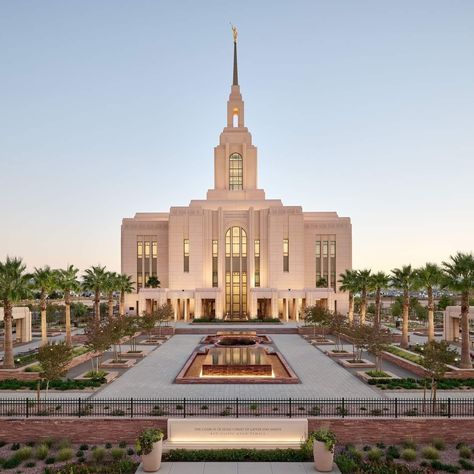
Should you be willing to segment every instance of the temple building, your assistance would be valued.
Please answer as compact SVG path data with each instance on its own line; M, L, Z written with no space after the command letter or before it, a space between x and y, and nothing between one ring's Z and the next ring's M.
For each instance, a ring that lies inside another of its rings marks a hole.
M189 320L194 318L239 319L272 317L287 320L299 320L305 306L317 304L345 313L348 305L348 296L338 290L338 275L352 266L352 234L350 217L338 217L337 212L304 212L300 206L286 206L278 199L267 199L264 190L258 187L257 149L252 142L252 137L245 124L244 103L239 86L237 63L237 39L234 31L233 80L227 106L227 123L214 150L214 187L208 190L206 199L192 200L188 207L171 207L169 212L138 213L132 218L123 219L121 230L121 271L132 276L137 291L127 296L126 307L129 314L138 314L152 310L156 305L168 302L172 305L176 320ZM160 282L160 288L153 288L148 284L149 278L155 276Z

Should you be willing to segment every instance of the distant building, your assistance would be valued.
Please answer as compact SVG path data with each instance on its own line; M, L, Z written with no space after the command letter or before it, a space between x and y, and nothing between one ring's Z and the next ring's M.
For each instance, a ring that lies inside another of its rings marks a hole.
M297 320L305 306L317 303L345 313L348 305L347 295L338 291L337 275L352 267L352 234L350 218L338 216L337 212L304 212L300 206L284 206L279 199L266 199L264 190L258 188L257 173L257 149L252 143L252 137L245 125L244 105L238 81L237 62L237 45L234 41L233 81L227 107L227 124L220 136L219 144L214 151L214 187L208 191L206 200L192 200L188 207L172 207L167 213L138 213L132 218L123 219L121 231L121 271L133 277L138 292L127 296L127 311L134 314L149 311L157 304L172 303L176 319L184 320L206 317L243 319L261 317L274 317ZM150 276L157 276L161 283L161 288L146 288Z

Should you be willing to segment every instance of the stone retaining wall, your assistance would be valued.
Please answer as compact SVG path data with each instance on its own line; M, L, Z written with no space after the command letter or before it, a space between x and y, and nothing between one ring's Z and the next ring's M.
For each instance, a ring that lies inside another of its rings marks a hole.
M454 443L462 441L470 443L474 442L474 419L436 418L403 418L395 419L373 418L341 419L327 419L309 418L309 430L311 431L326 427L334 431L340 444L353 443L360 443L364 444L380 442L391 444L399 443L409 437L419 442L429 442L435 437L443 437L447 442ZM103 419L93 418L41 418L31 418L29 419L0 419L0 439L5 439L11 442L26 442L49 438L62 439L68 439L72 442L94 444L110 442L117 443L121 441L132 443L143 429L150 427L156 427L166 431L167 419L139 418L132 419L120 418L107 418Z

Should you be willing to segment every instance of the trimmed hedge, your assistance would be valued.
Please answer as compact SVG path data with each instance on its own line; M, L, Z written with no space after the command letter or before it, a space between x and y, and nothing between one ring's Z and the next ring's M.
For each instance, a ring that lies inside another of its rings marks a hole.
M74 380L70 379L64 380L55 380L50 382L49 388L62 391L67 390L81 390L87 388L92 388L99 387L107 381L103 376L102 378L95 378L88 380ZM32 380L27 380L9 379L0 381L0 390L15 390L26 389L35 390L37 389L38 381ZM41 380L40 387L42 390L46 389L46 382Z
M241 324L242 321L235 320L229 320L210 318L195 318L191 323L215 323L222 324L220 323L233 324ZM280 319L276 318L260 318L258 319L249 319L244 322L246 323L281 323Z
M201 462L205 461L210 462L303 462L312 460L312 456L308 456L307 453L300 449L275 449L271 450L243 449L196 450L175 449L177 450L172 450L168 453L163 455L163 460L170 462Z
M382 379L380 380L374 379L367 381L371 385L375 385L379 388L384 389L423 389L425 385L425 379L403 378L405 379ZM437 388L443 390L448 390L463 389L467 388L472 389L474 388L474 378L472 379L443 379L438 381ZM431 380L426 378L426 388L431 389Z

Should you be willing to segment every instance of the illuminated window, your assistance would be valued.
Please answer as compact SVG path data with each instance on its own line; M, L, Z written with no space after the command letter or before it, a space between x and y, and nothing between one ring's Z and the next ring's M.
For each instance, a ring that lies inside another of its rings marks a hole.
M137 277L137 289L139 289L143 287L143 279L142 274L138 274Z
M238 127L239 112L238 108L234 108L233 111L233 128Z
M331 239L330 244L330 261L331 275L330 284L329 286L335 290L336 290L336 241Z
M254 255L255 273L254 275L255 279L255 287L260 287L260 241L261 240L258 239L254 240Z
M226 233L225 283L225 290L226 312L231 316L241 316L246 314L247 306L247 247L247 236L245 230L239 227L231 227Z
M239 153L234 153L230 155L229 162L229 190L243 190L243 162L242 157Z
M145 258L149 258L150 256L150 243L149 241L145 241Z
M285 238L287 239L283 239L283 270L284 272L288 272L289 270L289 239Z
M152 244L152 256L153 258L157 258L158 249L157 242L158 241L153 241Z
M218 287L218 241L216 240L212 240L212 286L214 287Z
M138 242L137 243L137 258L142 258L143 256L143 243L144 242L140 241Z
M189 272L189 239L184 239L183 244L184 265L183 271L185 272Z

